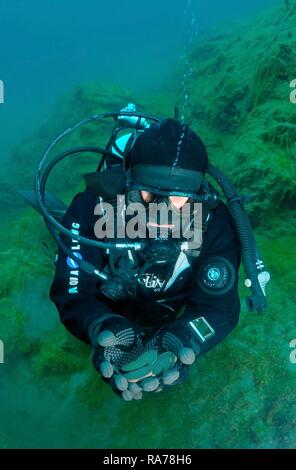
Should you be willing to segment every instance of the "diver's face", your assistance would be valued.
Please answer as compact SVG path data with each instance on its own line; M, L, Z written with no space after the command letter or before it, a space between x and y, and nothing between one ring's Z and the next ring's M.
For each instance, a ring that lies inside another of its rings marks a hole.
M189 199L188 197L178 196L169 196L169 198L168 198L171 204L172 205L177 209L181 209L184 205ZM155 196L153 193L145 191L141 191L141 196L144 202L148 203L153 201Z

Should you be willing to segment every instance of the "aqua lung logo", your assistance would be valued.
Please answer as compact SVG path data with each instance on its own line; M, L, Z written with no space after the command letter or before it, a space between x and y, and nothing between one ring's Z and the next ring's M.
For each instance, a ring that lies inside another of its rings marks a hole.
M78 269L79 267L78 263L71 258L69 256L67 259L67 265L72 269ZM82 260L82 257L80 253L76 252L73 252L74 256L79 259Z
M71 231L74 236L72 240L71 250L73 253L73 258L67 257L67 265L70 269L69 278L69 285L68 290L69 294L78 294L79 276L79 266L75 259L76 258L82 260L82 257L80 253L80 245L77 239L74 238L75 236L79 236L79 232L80 224L73 221Z

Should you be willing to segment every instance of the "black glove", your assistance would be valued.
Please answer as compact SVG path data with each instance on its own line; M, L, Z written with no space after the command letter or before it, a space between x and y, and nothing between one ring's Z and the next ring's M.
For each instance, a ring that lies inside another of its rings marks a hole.
M169 386L181 383L187 378L189 366L194 362L201 349L197 333L190 323L181 319L168 327L161 328L155 335L144 341L140 332L135 325L125 318L114 314L107 319L91 326L90 333L90 338L94 348L93 363L95 367L105 379L109 380L112 387L122 392L122 398L126 400L139 399L143 396L142 392L157 392L165 389Z
M94 349L92 360L94 366L104 378L110 379L110 385L114 388L122 391L126 391L129 385L128 381L122 374L121 368L125 365L137 359L144 351L144 346L140 332L136 329L135 325L125 318L118 315L113 315L105 320L96 322L92 324L89 330L90 341Z
M190 365L194 363L201 350L200 343L198 339L196 334L188 322L183 320L179 320L169 327L164 328L159 334L160 337L159 340L164 351L171 351L175 353L178 359L181 363L186 365Z
M180 373L180 367L174 367L177 361L177 357L172 351L164 351L160 345L158 336L149 341L144 343L140 332L133 323L121 316L117 315L108 314L106 319L100 319L92 324L89 330L89 335L94 351L92 359L94 367L98 370L105 380L113 389L122 391L121 395L123 399L129 401L134 399L138 400L143 397L143 392L151 392L160 391L168 385L174 384L179 379Z
M196 334L188 322L180 320L170 326L161 328L151 339L145 343L146 351L155 351L156 357L151 366L152 372L152 376L139 380L137 384L143 391L150 392L157 392L168 388L168 386L175 385L181 383L187 378L189 370L189 366L195 362L197 356L200 352L200 344L197 339Z
M123 366L124 375L129 381L128 389L123 394L124 400L129 400L142 398L141 392L159 392L172 386L181 383L187 378L189 370L189 365L193 363L200 350L199 346L186 322L178 322L170 327L162 328L151 337L144 339L145 347L145 352L135 361L129 364ZM137 383L130 383L132 380Z

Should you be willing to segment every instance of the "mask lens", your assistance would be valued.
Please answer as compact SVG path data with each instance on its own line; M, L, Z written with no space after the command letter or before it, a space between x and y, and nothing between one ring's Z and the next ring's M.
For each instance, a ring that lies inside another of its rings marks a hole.
M181 209L184 205L185 203L189 201L189 199L188 197L178 196L169 196L169 201L170 205L174 207L176 209Z

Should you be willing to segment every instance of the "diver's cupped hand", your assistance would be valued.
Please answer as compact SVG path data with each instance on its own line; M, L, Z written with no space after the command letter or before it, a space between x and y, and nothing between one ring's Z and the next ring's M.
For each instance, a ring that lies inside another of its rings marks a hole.
M200 352L200 347L192 333L192 331L189 327L187 321L179 320L171 326L160 331L159 335L159 339L161 346L164 351L169 351L174 353L177 357L181 364L186 365L190 365L194 363L196 359Z
M164 350L162 343L162 338L167 331L165 330L150 339L145 345L146 351L134 361L122 367L122 375L121 380L126 379L128 383L125 382L125 390L122 391L122 398L127 401L141 399L149 394L170 389L170 386L180 384L187 378L189 366L182 363L178 357L174 345L170 348L175 350Z
M92 360L95 367L114 390L120 391L123 399L127 401L134 400L139 400L143 398L143 392L159 392L183 381L188 374L188 366L194 362L196 358L197 348L193 349L190 333L185 324L178 322L170 327L162 328L152 339L144 343L140 332L135 325L124 317L115 316L104 321L96 330L92 340L94 351Z
M128 380L123 374L125 365L134 362L144 351L144 345L140 333L133 323L123 317L115 316L103 322L95 332L92 338L92 342L94 349L92 360L94 366L105 379L109 379L110 385L117 390L124 391L128 389Z

